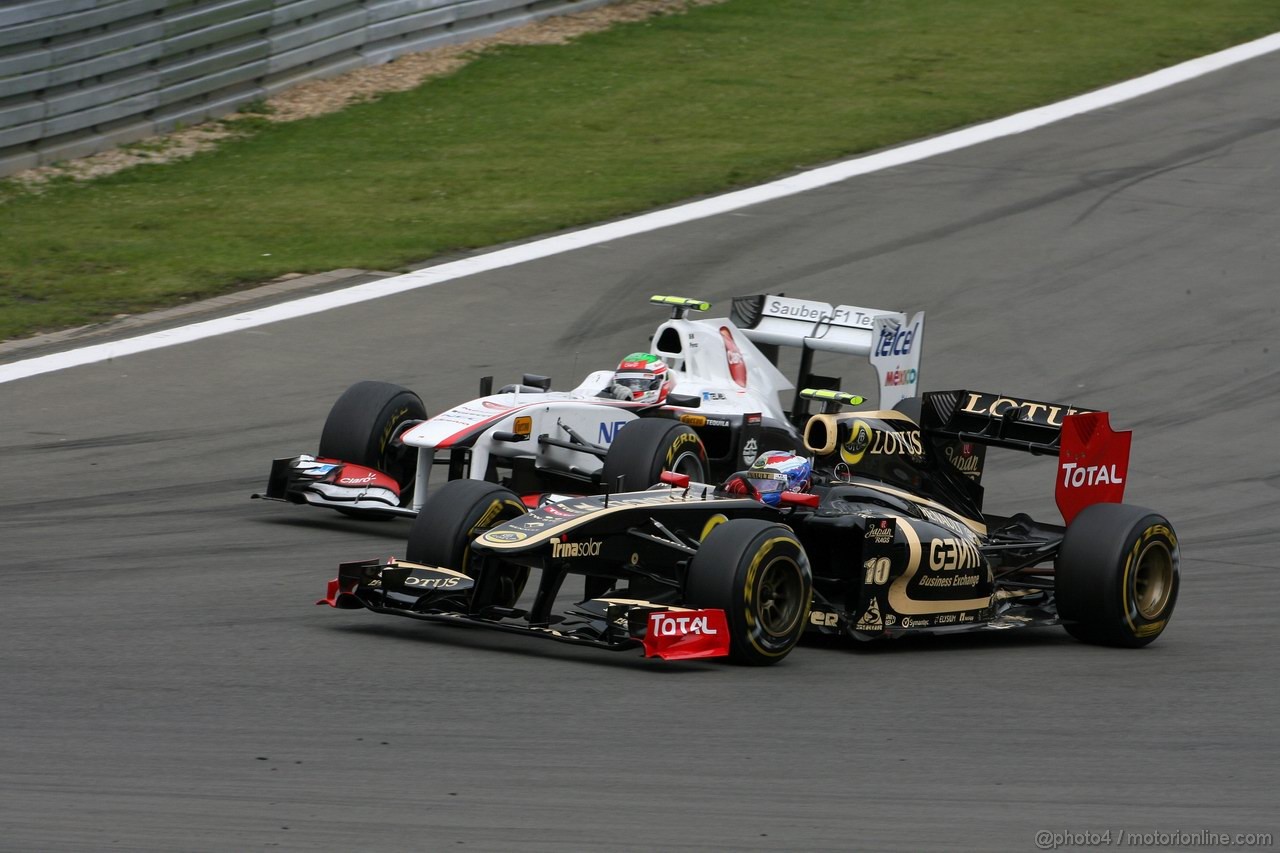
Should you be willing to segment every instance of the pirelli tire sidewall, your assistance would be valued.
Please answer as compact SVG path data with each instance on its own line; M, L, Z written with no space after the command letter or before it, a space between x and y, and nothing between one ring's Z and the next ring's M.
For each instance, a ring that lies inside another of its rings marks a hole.
M319 455L376 469L390 476L400 484L403 495L407 497L416 473L417 451L393 440L398 429L407 421L427 419L426 410L417 394L399 385L375 381L361 381L349 387L332 406L323 428L319 445Z
M645 417L630 421L619 430L608 450L603 467L602 476L604 487L611 492L617 490L618 477L623 477L623 491L639 491L656 484L664 469L686 474L695 482L705 482L709 469L706 450L701 438L690 426L668 419Z
M731 634L731 661L750 665L767 665L779 662L795 647L806 627L812 599L812 572L805 550L788 526L757 519L732 519L719 524L710 531L690 563L686 583L686 605L691 607L724 609Z
M467 479L450 481L430 493L410 529L406 557L409 561L461 571L477 581L472 603L475 610L490 605L513 607L527 583L529 568L502 562L498 557L489 557L482 561L475 556L470 546L475 538L496 525L524 514L527 510L520 498L507 488L485 481Z
M1080 512L1068 527L1055 566L1055 601L1067 632L1081 641L1103 645L1137 648L1152 643L1166 628L1176 603L1180 585L1179 548L1176 533L1168 519L1152 510L1131 505L1106 503L1091 505Z

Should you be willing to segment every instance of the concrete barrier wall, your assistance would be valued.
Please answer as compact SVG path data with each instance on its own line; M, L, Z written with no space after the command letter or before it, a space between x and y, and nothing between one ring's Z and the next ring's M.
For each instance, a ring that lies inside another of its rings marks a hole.
M268 97L298 82L384 62L406 53L473 39L551 15L601 6L613 0L21 0L0 5L0 175L93 153L228 113L249 102Z

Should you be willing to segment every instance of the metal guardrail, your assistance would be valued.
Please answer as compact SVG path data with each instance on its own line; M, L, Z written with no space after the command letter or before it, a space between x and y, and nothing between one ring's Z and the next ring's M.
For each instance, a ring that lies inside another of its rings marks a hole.
M244 104L273 95L297 83L387 61L406 53L469 40L548 16L600 6L615 0L21 0L0 6L0 175L85 155L232 112Z

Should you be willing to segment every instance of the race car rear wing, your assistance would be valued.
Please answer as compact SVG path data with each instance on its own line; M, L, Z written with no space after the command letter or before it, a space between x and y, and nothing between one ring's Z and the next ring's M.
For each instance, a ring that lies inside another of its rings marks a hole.
M970 444L1007 448L1058 457L1058 475L1055 480L1055 500L1067 525L1086 507L1096 503L1123 501L1131 444L1131 432L1112 430L1107 412L1054 403L1037 402L989 393L965 391L942 391L923 394L919 422L925 434L959 470L976 483L981 478L982 454L967 452Z
M889 409L903 399L915 396L919 385L919 366L923 345L924 311L911 316L886 309L867 308L790 298L778 294L734 297L730 317L733 323L776 364L778 346L796 347L802 349L798 388L838 388L840 380L812 375L813 352L835 352L867 357L877 373L880 409ZM792 408L794 422L801 425L807 416L807 405L798 392Z
M873 320L879 315L897 313L890 310L866 308L844 305L833 306L824 302L791 298L779 295L736 296L732 301L731 319L754 343L778 346L805 347L809 349L865 356L871 353L873 340Z
M991 393L960 390L928 392L921 399L920 426L931 436L1029 452L1033 454L1058 455L1062 428L1066 416L1096 410L1060 404L1027 400Z

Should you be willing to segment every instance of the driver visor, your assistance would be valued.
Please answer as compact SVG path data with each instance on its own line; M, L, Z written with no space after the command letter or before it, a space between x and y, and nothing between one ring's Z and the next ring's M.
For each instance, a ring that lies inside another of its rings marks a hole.
M660 378L651 374L621 374L614 377L614 383L632 390L637 391L655 390L659 387L661 382Z
M787 484L787 478L785 474L772 472L758 472L747 473L747 478L760 494L769 494L783 491Z

